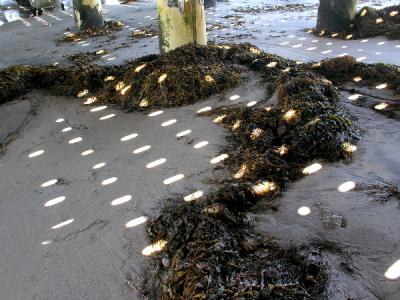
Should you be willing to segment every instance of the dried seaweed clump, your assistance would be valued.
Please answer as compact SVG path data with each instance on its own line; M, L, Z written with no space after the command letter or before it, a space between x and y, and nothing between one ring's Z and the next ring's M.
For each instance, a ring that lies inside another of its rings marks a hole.
M122 22L118 21L113 21L109 20L104 22L104 26L100 29L96 28L90 28L83 30L79 31L78 33L70 32L63 37L57 40L57 43L72 42L78 42L83 40L89 38L97 37L107 35L115 31L123 29L124 25Z
M108 50L100 50L98 51L89 52L79 53L73 54L68 56L67 58L72 62L79 65L86 64L95 61L99 59L104 55L108 54L111 52Z
M154 25L152 25L141 27L132 31L131 33L131 37L138 39L144 38L157 36L158 34L158 30L157 26L153 24Z
M159 287L148 288L156 299L301 299L313 297L323 292L327 279L326 264L318 250L310 248L295 248L285 249L281 248L272 241L255 234L251 218L245 218L242 214L231 211L224 205L217 203L213 203L212 195L206 204L193 203L171 204L166 206L159 215L150 222L148 229L151 239L156 243L161 240L166 243L165 251L155 254L160 263L159 267L163 272L163 279Z
M369 7L363 7L356 15L351 25L351 29L349 31L341 32L329 32L325 30L321 32L314 32L321 36L329 36L334 38L349 39L356 39L379 36L387 36L388 39L400 39L400 5L384 7L383 9L376 9Z

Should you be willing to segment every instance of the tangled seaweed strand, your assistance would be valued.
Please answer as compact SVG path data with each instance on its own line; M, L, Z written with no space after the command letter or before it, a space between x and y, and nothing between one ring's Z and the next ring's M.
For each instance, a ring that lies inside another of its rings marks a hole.
M331 32L324 30L321 32L314 32L320 36L330 36L335 38L350 39L357 39L377 36L382 35L387 36L389 40L400 39L400 5L384 7L383 9L375 9L367 6L362 8L356 15L352 23L351 30L344 32Z

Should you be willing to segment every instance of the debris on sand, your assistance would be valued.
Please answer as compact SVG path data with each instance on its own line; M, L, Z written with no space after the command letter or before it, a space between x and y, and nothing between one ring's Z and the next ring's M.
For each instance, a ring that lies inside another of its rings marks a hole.
M395 198L400 201L400 187L394 184L382 182L383 183L368 184L362 183L358 183L355 188L354 190L359 191L363 191L368 195L374 197L376 201L382 202L386 202L390 200L391 198Z
M279 11L292 12L301 12L316 7L316 5L294 4L287 4L285 5L267 5L259 6L253 7L255 6L247 6L243 7L233 8L233 11L243 13L249 13L253 14L266 13Z
M78 53L67 56L68 60L78 65L86 64L97 60L101 58L104 55L106 55L110 53L110 51L108 50L99 50L97 51L81 53Z
M131 37L138 39L146 38L150 37L154 37L158 35L158 29L157 25L153 24L153 25L144 26L134 30L131 33Z
M65 36L60 39L56 40L57 44L68 42L77 42L85 40L83 39L91 38L108 35L115 31L123 29L124 25L122 22L118 21L105 21L104 23L104 27L100 29L93 28L89 28L85 30L81 31L77 33L67 31Z
M400 39L400 5L384 7L383 9L376 9L369 7L363 7L356 15L352 23L350 31L342 32L329 32L326 30L319 32L313 31L320 36L329 36L334 38L349 39L356 39L379 36L387 36L388 40Z

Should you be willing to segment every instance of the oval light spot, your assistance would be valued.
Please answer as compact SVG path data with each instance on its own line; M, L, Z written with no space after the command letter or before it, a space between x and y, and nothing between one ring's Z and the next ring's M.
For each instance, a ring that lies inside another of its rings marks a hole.
M190 194L184 197L184 201L189 202L197 199L203 196L203 191L197 191L195 192Z
M253 106L257 104L257 101L251 101L247 103L248 108L249 107Z
M136 133L132 133L134 134L130 134L121 138L120 141L124 142L135 138L139 135Z
M111 204L112 206L116 206L127 202L131 200L132 198L132 196L130 195L126 195L124 196L123 196L112 201Z
M155 243L148 246L142 250L142 255L148 256L154 253L160 252L166 246L167 242L168 241L162 240L160 240L156 242Z
M42 188L48 187L57 183L58 181L58 179L53 179L48 181L47 181L42 184L41 185Z
M301 207L297 210L297 212L298 214L302 216L305 216L311 213L311 209L309 207L305 206Z
M201 109L198 110L197 113L202 113L208 111L209 111L213 108L210 106L206 106L208 107L205 107Z
M230 98L230 100L234 101L235 100L239 99L241 97L238 95L232 95Z
M52 229L58 229L70 224L75 221L74 220L73 218L68 220L67 220L60 223L50 228Z
M216 164L224 160L229 157L228 154L222 154L210 160L211 165L212 164Z
M108 114L110 115L106 115L99 118L99 120L104 120L112 118L116 116L116 114Z
M107 108L107 106L97 106L99 107L95 107L90 110L91 112L95 112L103 110Z
M29 158L32 158L37 157L41 155L46 151L42 150L39 150L34 152L33 152L28 155Z
M162 123L161 126L164 127L171 125L177 122L177 121L176 119L173 119L169 120L165 122Z
M94 169L98 169L103 167L107 164L104 162L100 162L102 163L95 164L92 168Z
M167 160L165 158L161 158L161 159L156 160L146 165L146 168L153 168L162 164L166 162Z
M47 245L51 244L52 241L51 240L47 240L42 242L41 241L41 245Z
M184 178L184 174L178 174L176 175L171 177L164 180L163 183L166 185L168 185L178 181Z
M133 152L134 154L138 154L146 151L150 149L151 147L150 145L146 145L146 146L141 147L134 150Z
M136 218L132 220L131 220L125 224L126 229L127 228L131 228L137 226L146 222L147 222L148 218L147 216L142 216L137 218Z
M117 177L112 177L107 179L106 179L101 182L102 183L100 184L105 186L116 182L118 179Z
M180 132L176 134L177 137L181 137L189 134L193 131L189 129L190 130L187 130Z
M385 273L385 277L391 280L394 280L400 277L400 260L398 260L392 265L391 265Z
M197 149L201 148L209 144L209 142L207 141L203 141L201 142L200 142L194 145L194 148Z
M382 83L384 84L381 84L377 86L376 85L376 89L383 89L387 87L387 83Z
M162 114L163 112L161 109L160 111L156 111L149 114L149 115L147 116L152 117Z
M63 129L62 128L62 132L67 132L72 130L72 127L67 127Z
M71 144L75 144L81 142L83 140L82 137L79 137L72 139L67 143Z
M312 174L318 171L322 168L322 165L318 163L315 163L303 169L303 174L307 175Z
M62 118L60 118L55 121L58 123L64 122L64 119Z
M62 196L55 198L48 201L44 204L45 207L49 207L60 203L64 201L66 198L65 196Z
M349 181L345 182L340 185L339 184L338 191L343 192L347 192L354 189L356 186L356 185L354 181Z
M84 151L80 154L83 156L86 156L91 154L95 152L93 151L95 150L89 149Z
M373 107L377 110L383 110L387 108L388 106L388 104L386 103L381 103L376 105Z

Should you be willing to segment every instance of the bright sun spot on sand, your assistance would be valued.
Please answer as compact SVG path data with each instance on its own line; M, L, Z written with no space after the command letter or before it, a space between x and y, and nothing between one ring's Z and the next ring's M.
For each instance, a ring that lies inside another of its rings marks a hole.
M241 97L238 95L232 95L230 98L230 100L233 100L231 101L239 99Z
M301 207L297 210L297 212L298 214L302 216L305 216L310 214L311 210L309 207L305 206Z
M64 119L62 118L60 118L56 120L56 123L59 123L64 122Z
M387 87L387 83L382 83L384 84L381 84L377 86L376 85L376 89L383 89Z
M340 185L339 184L338 191L343 192L347 192L354 189L356 187L356 183L353 181L349 181L345 182Z
M258 183L252 187L253 192L257 195L260 196L266 195L268 193L272 191L276 190L277 187L275 183L267 181L263 181L263 182Z
M162 164L166 162L168 160L164 158L160 158L162 159L159 159L147 164L146 167L147 168L153 168Z
M99 118L99 120L104 120L112 118L117 114L108 114L110 115L106 115Z
M164 127L171 125L177 122L177 121L176 119L173 119L169 120L165 122L162 123L161 126Z
M146 145L146 146L141 147L134 150L133 152L134 154L138 154L146 151L150 149L151 147L150 145Z
M136 138L138 135L137 133L132 133L134 134L130 134L121 138L120 141L123 142Z
M307 175L312 174L318 171L322 168L322 165L318 163L313 163L315 164L312 164L303 169L303 174Z
M53 227L50 228L52 229L58 229L70 224L74 221L74 219L70 219L65 221L64 221L58 224L53 226Z
M67 143L71 144L75 144L81 142L83 140L82 137L79 137L72 139Z
M400 260L398 260L393 264L391 265L385 273L385 277L391 280L394 280L399 278L400 276Z
M208 106L206 107L205 107L201 109L198 110L197 113L202 113L208 111L209 111L213 108L209 106Z
M102 183L100 184L105 186L113 183L117 181L119 179L116 177L113 177L106 179L101 182Z
M171 177L164 180L163 183L166 185L168 185L178 181L184 178L184 174L178 174L176 175Z
M42 150L39 150L34 152L33 152L28 155L29 158L32 158L37 157L41 155L46 151Z
M200 142L194 145L194 148L197 149L201 148L209 144L209 142L207 141L203 141L201 142Z
M148 115L150 117L152 117L162 114L163 112L164 111L161 110L153 112Z
M148 246L142 250L142 254L146 256L148 256L154 253L160 252L166 246L167 242L168 241L162 240L160 240L156 242L155 243Z
M355 95L351 95L347 98L350 100L356 100L363 95L357 94L353 94Z
M57 183L58 181L58 179L53 179L48 181L47 181L42 184L41 185L42 188L48 187Z
M127 228L130 228L135 227L146 222L147 222L148 218L147 216L142 216L131 220L125 224L126 229Z
M112 201L111 204L112 206L116 206L127 202L131 200L132 198L132 196L130 195L126 195L124 196L123 196Z
M95 112L103 110L107 108L107 106L100 106L93 108L89 111L94 112Z
M184 201L188 202L193 201L203 196L203 191L197 191L195 192L190 194L184 197Z
M251 101L247 103L247 106L250 107L255 105L256 103L257 105L257 101Z
M43 245L48 245L53 241L49 240L45 240L47 241L44 241L40 244Z
M86 156L91 154L95 152L93 151L95 150L89 149L84 151L80 154L83 156Z
M388 106L388 104L386 103L381 103L376 105L373 107L377 110L383 110L387 108Z
M65 196L62 196L55 198L48 201L44 204L45 207L49 207L60 203L64 201L66 198Z
M193 131L189 129L184 131L183 131L176 134L176 135L178 138L189 134Z
M222 154L210 160L211 165L212 164L216 164L226 159L227 157L228 159L228 154Z
M62 132L67 132L72 130L72 127L67 127L63 129L62 128Z
M99 163L93 166L92 168L94 169L98 169L103 167L107 164L104 162L100 162L102 163Z

